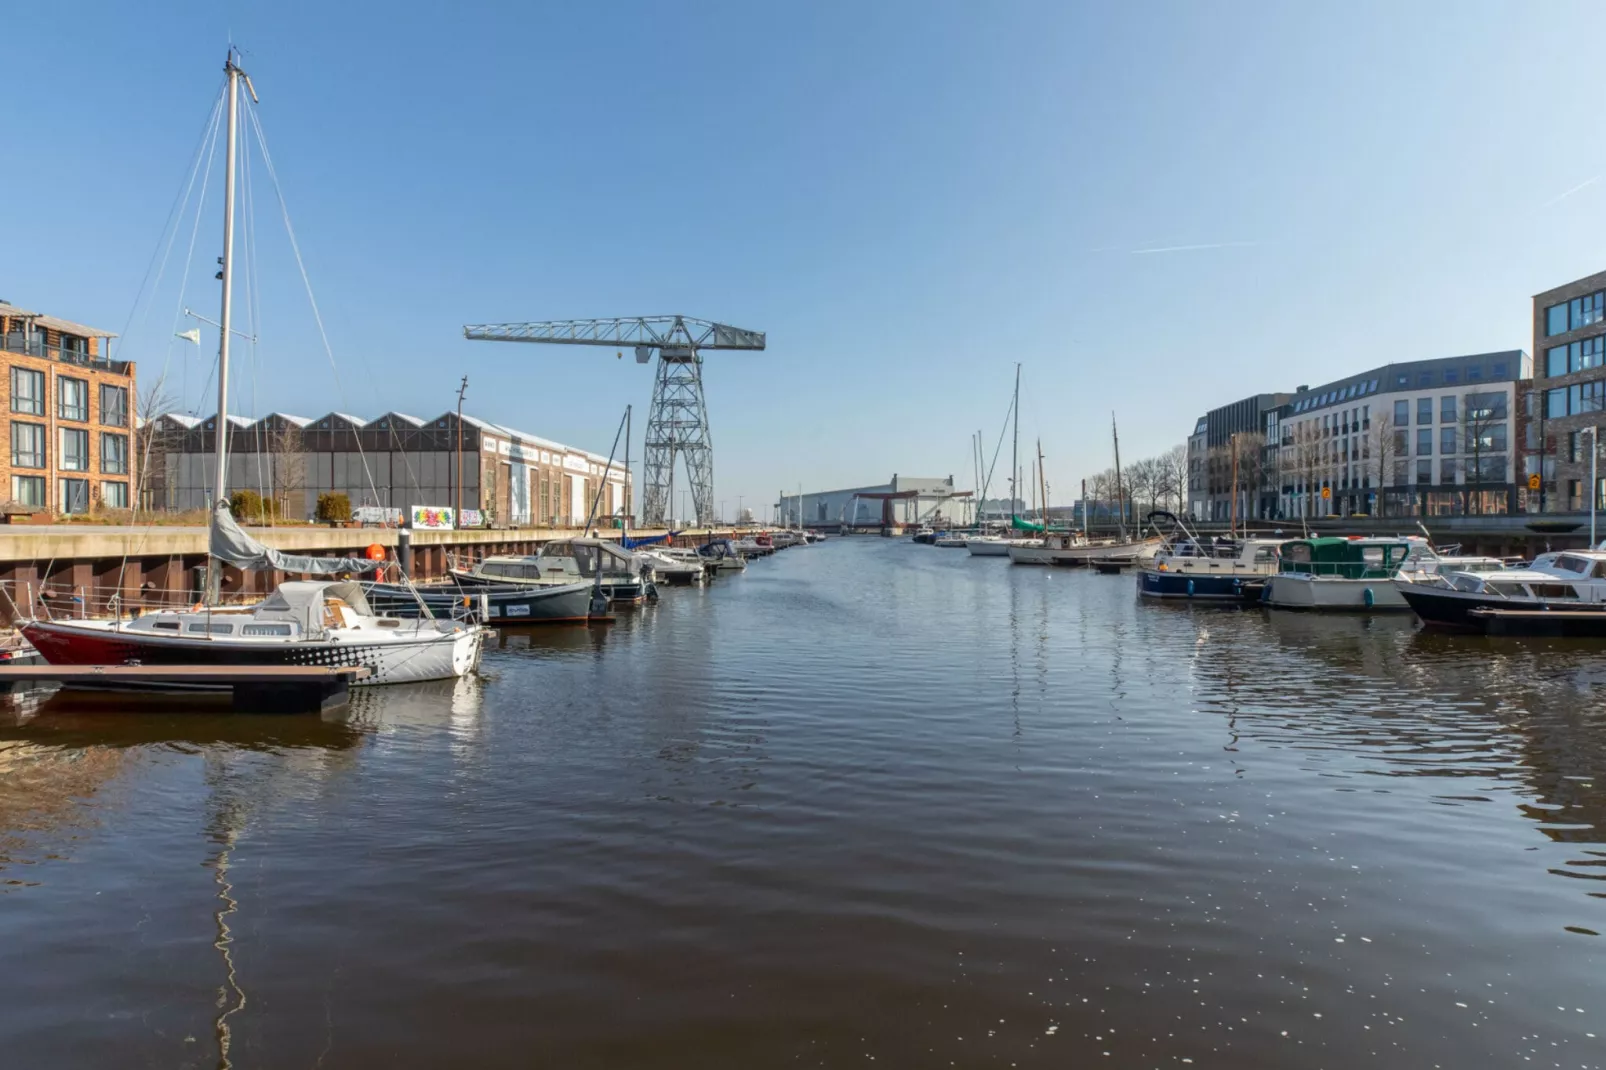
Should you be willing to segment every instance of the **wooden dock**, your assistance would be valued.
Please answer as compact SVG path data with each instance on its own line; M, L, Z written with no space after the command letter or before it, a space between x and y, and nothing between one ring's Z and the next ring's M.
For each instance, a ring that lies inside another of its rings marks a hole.
M233 711L245 713L321 713L348 706L350 685L371 675L368 667L91 665L0 665L0 690L14 692L25 686L58 683L65 690L104 692L128 691L175 698L231 696Z

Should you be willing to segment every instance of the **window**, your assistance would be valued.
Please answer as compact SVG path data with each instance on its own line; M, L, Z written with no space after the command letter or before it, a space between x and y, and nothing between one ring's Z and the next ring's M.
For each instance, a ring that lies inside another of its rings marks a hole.
M1477 478L1482 482L1503 482L1506 477L1506 457L1502 455L1483 455L1476 459ZM1473 467L1469 462L1469 471Z
M1457 483L1457 461L1453 459L1441 459L1440 464L1440 483L1444 485L1451 485Z
M1403 456L1407 453L1408 447L1408 431L1402 429L1394 431L1394 451L1398 456Z
M1606 408L1606 381L1597 380L1574 385L1567 388L1569 413L1574 415L1599 412Z
M1466 396L1467 419L1505 419L1507 415L1507 404L1505 392L1485 392L1483 393L1471 393Z
M89 481L85 479L60 479L61 511L68 514L80 514L89 512Z
M1567 389L1564 387L1547 390L1545 397L1545 410L1544 415L1550 418L1555 418L1567 415Z
M1576 330L1600 321L1606 317L1606 292L1596 292L1596 293L1573 299L1569 304L1569 315L1568 330Z
M1433 422L1433 400L1430 396L1417 399L1417 424L1428 424Z
M1416 442L1416 455L1421 456L1430 456L1433 452L1433 433L1431 428L1422 428L1417 431Z
M1469 382L1480 380L1482 379L1482 370L1481 366L1471 366L1466 369L1466 377Z
M1606 363L1606 337L1598 336L1574 342L1567 346L1559 346L1547 352L1547 374L1561 374L1586 370ZM1563 349L1566 353L1566 360L1564 370L1551 372L1550 368L1557 363L1552 359L1554 354Z
M128 388L106 384L101 384L100 391L101 423L111 426L128 427Z
M11 497L15 503L42 508L48 508L48 504L45 478L40 476L19 476L13 475L11 479Z
M1566 458L1569 463L1577 463L1581 458L1581 441L1582 433L1578 431L1572 431L1567 436Z
M228 623L193 622L188 625L186 630L190 633L213 634L233 634L233 625Z
M1445 384L1448 385L1456 383L1458 379L1458 373L1456 369L1450 368L1444 370L1443 376Z
M88 408L88 384L86 380L62 377L57 380L58 388L58 416L64 420L87 421L89 417Z
M1416 483L1421 484L1431 484L1432 480L1432 462L1429 460L1419 460L1416 464Z
M1408 374L1399 374L1397 377L1397 387L1403 388L1408 386L1409 378Z
M101 461L101 472L105 474L128 475L128 439L126 435L114 433L102 433L100 437Z
M178 621L154 621L150 623L153 629L171 631L177 631L181 628Z
M26 368L14 366L11 370L11 412L41 416L45 415L45 380L44 373Z
M1456 453L1457 439L1457 428L1452 427L1442 427L1440 431L1440 453L1448 455Z
M89 467L89 435L86 429L61 428L60 433L60 469L68 471L87 471Z
M1395 426L1402 427L1409 423L1409 402L1401 398L1394 403L1394 412L1393 421Z
M1362 418L1361 423L1363 429L1370 429L1370 405L1364 405L1361 409Z
M292 635L292 627L288 624L247 624L242 627L242 635L249 636L279 636L286 637Z
M1545 373L1547 377L1556 377L1567 374L1568 356L1569 348L1566 344L1549 348L1546 352L1546 368Z
M116 509L128 509L128 483L121 481L102 481L101 486L101 494L102 502L106 507Z
M1446 423L1455 422L1457 418L1456 413L1457 408L1455 395L1440 397L1440 421Z
M1546 336L1552 336L1566 332L1568 315L1566 303L1549 306L1545 311Z
M45 439L46 429L43 425L31 424L18 421L11 421L12 467L41 468L45 467Z
M1505 362L1495 362L1493 366L1493 378L1502 379L1508 377L1508 364Z
M1502 423L1482 428L1468 430L1465 453L1484 453L1503 452L1507 449L1507 425Z
M1372 379L1369 384L1369 392L1376 392L1379 385L1379 379Z

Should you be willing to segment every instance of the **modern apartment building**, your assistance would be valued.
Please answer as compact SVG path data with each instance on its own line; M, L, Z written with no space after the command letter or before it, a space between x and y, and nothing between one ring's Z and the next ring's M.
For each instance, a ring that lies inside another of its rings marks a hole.
M1270 515L1285 518L1362 514L1405 517L1475 513L1504 513L1519 510L1518 478L1522 415L1532 373L1532 359L1519 349L1499 352L1389 364L1313 388L1301 387L1288 402L1265 415L1266 453L1258 478L1261 486L1274 489Z
M1534 394L1523 476L1528 478L1543 469L1543 488L1528 494L1528 510L1552 512L1588 510L1592 440L1606 410L1606 272L1600 272L1534 296L1533 300ZM1599 480L1593 492L1597 506L1606 505Z
M110 332L0 302L0 361L6 368L0 379L11 449L0 455L4 470L0 477L9 510L82 515L100 508L123 509L130 505L136 458L130 447L134 397L135 364L109 359Z
M1236 442L1239 509L1240 519L1253 515L1264 515L1267 507L1256 500L1261 496L1258 475L1259 467L1250 455L1259 456L1263 449L1261 440L1266 414L1287 403L1292 395L1285 393L1262 393L1210 410L1197 424L1189 440L1189 508L1196 519L1226 520L1231 518L1234 492L1234 450Z
M407 510L414 506L456 507L461 469L462 508L481 510L494 525L567 527L583 525L595 503L598 518L628 513L632 507L630 481L621 458L609 458L465 415L460 438L456 411L427 420L392 411L370 420L336 412L312 419L276 412L256 420L229 416L229 486L234 490L251 489L278 503L282 517L311 519L320 493L344 492L355 509ZM181 511L205 509L211 497L215 470L216 418L167 415L151 422L149 476L142 493L147 508Z

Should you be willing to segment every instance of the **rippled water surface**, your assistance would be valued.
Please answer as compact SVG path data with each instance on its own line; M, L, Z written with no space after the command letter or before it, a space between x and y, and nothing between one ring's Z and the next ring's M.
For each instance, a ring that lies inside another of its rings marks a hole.
M859 537L789 550L705 591L678 590L612 628L503 635L479 680L365 694L339 719L41 712L14 716L0 731L0 1060L16 1067L752 1067L779 1066L1444 1067L1601 1065L1606 985L1606 795L1594 780L1606 755L1606 648L1556 640L1488 640L1421 635L1405 617L1337 618L1138 603L1131 577L1039 570L910 543Z

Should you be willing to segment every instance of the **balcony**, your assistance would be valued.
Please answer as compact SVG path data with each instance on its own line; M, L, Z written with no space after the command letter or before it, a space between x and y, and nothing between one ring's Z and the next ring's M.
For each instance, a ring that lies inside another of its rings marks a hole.
M37 338L31 339L20 333L0 335L0 352L20 354L123 375L129 374L130 362L111 360L75 349L43 345Z

